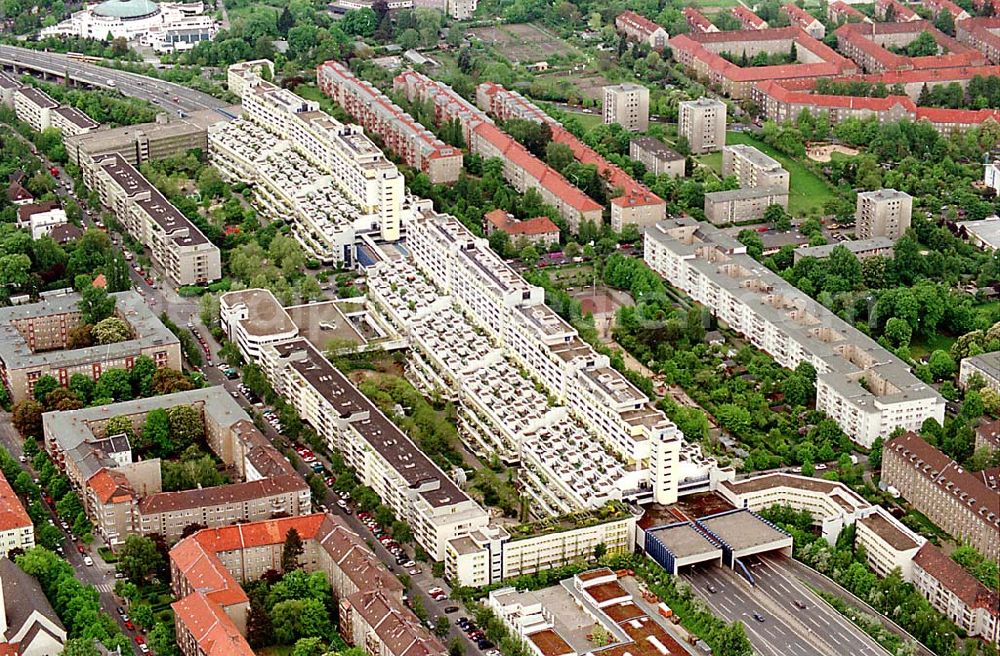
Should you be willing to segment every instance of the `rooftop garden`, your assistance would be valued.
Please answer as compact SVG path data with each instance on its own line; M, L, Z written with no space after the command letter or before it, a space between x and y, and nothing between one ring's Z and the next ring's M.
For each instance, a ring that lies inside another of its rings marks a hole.
M632 513L627 505L619 501L611 501L600 508L591 510L585 510L525 523L507 528L513 540L522 539L583 528L630 517Z

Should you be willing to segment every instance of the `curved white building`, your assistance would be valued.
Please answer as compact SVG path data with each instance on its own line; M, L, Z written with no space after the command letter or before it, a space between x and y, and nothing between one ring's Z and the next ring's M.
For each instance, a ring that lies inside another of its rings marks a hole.
M66 35L103 40L122 38L139 45L152 47L158 51L186 50L194 47L197 43L213 39L218 28L215 21L210 15L204 15L204 3L157 3L150 0L104 0L72 14L70 18L56 25L42 30L41 37Z

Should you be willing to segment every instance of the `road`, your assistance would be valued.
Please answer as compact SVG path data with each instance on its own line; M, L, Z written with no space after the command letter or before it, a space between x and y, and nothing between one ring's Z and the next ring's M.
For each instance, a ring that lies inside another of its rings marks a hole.
M697 568L683 574L698 595L704 599L713 613L729 621L739 620L744 623L748 637L756 650L764 656L838 656L845 653L854 656L885 656L886 652L874 641L816 596L792 575L781 557L765 556L748 560L757 585L753 587L732 570L716 566ZM753 613L759 613L764 621L756 620ZM717 590L714 594L708 590L710 584ZM797 607L796 602L804 604L805 608Z
M229 104L204 93L173 83L141 75L71 59L63 54L40 51L7 45L0 45L0 64L6 67L14 66L59 76L67 76L72 80L95 87L115 88L124 95L150 101L171 112L183 111L187 112L228 107ZM109 80L115 83L111 86Z

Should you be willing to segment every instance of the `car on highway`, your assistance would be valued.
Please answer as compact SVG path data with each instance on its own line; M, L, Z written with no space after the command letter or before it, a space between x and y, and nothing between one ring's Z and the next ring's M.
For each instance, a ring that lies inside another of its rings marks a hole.
M709 593L714 594L717 592L717 588L713 585L712 584L708 584L707 589Z
M793 602L796 607L800 609L804 610L808 608L808 605L806 604L802 601L796 598Z
M765 620L764 616L760 613L758 612L754 612L752 616L758 622L759 622L763 623Z

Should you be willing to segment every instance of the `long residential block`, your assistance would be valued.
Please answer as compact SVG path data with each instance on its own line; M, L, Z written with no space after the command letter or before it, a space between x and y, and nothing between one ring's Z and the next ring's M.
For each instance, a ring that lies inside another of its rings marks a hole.
M922 546L913 559L911 581L916 589L939 611L972 636L977 636L995 646L1000 640L1000 598L996 592L989 589L936 546L928 542Z
M462 126L463 134L471 152L481 155L485 159L496 157L502 160L504 178L521 194L530 188L537 190L545 202L554 206L573 232L577 232L582 222L591 221L598 225L602 223L602 206L572 185L559 173L530 153L525 147L495 125L485 113L444 84L412 70L398 75L394 81L394 89L405 94L410 101L432 102L437 122L457 121Z
M117 153L99 158L92 188L98 193L102 204L110 209L131 237L149 248L152 259L164 272L175 286L202 284L222 278L221 260L219 248L207 239L200 229L178 210L133 166Z
M262 364L276 390L287 398L298 410L301 416L327 440L332 448L340 452L363 484L370 486L401 520L409 524L417 541L435 560L444 560L446 542L489 524L489 515L461 489L310 343L303 339L297 339L264 347Z
M432 183L445 183L457 181L462 169L463 157L461 150L443 142L371 84L354 76L346 65L330 60L317 67L317 82L321 91L335 101L367 130L375 134L407 164L427 174Z
M855 442L869 448L877 437L886 437L897 428L916 431L928 417L943 422L945 401L932 387L918 380L900 359L750 257L742 244L717 229L684 217L661 223L645 232L644 258L648 265L673 285L710 309L718 318L748 338L752 344L770 354L781 365L793 369L802 361L810 362L817 370L817 409L826 412Z
M116 304L115 316L128 323L133 338L121 342L70 349L66 348L69 332L81 324L80 296L76 293L47 298L39 302L0 308L0 379L7 387L14 403L33 397L35 382L44 375L52 376L62 385L67 385L74 374L82 374L95 381L105 370L112 368L131 369L136 359L144 355L150 357L158 366L181 370L181 354L179 339L163 325L142 297L133 291L113 293Z
M401 209L405 191L403 176L374 143L366 137L359 126L342 124L324 112L319 111L319 104L302 98L265 80L252 70L243 73L244 82L242 96L244 113L253 122L287 141L312 164L331 176L333 182L359 209L364 216L372 216L378 225L381 238L387 241L399 240L400 234Z
M703 206L706 219L714 225L723 225L746 222L759 221L770 206L777 205L787 210L789 193L785 190L767 187L746 188L724 191L705 193Z
M890 22L869 24L849 23L841 26L835 31L839 51L851 58L864 72L877 73L896 70L900 71L986 65L986 57L975 49L937 30L930 21L921 20L917 16L917 20L901 22ZM935 40L943 54L913 57L897 54L888 48L901 48L911 43L922 34L930 34Z
M957 539L973 546L989 560L997 561L1000 557L1000 491L991 488L978 476L968 471L912 431L885 442L882 466L882 479L886 485L894 487L916 509L924 514L936 525Z
M29 86L20 86L13 94L13 104L17 118L27 123L36 131L41 131L51 128L59 129L65 136L73 136L87 133L99 127L98 123L76 108L65 106L61 106L50 96L43 91Z
M488 82L479 85L477 89L477 103L482 110L490 112L502 120L517 118L547 124L551 129L552 141L568 146L579 163L595 166L611 191L611 227L620 232L625 225L649 226L666 217L666 203L642 184L635 180L619 167L611 163L570 132L565 127L519 93L508 90L497 84Z

